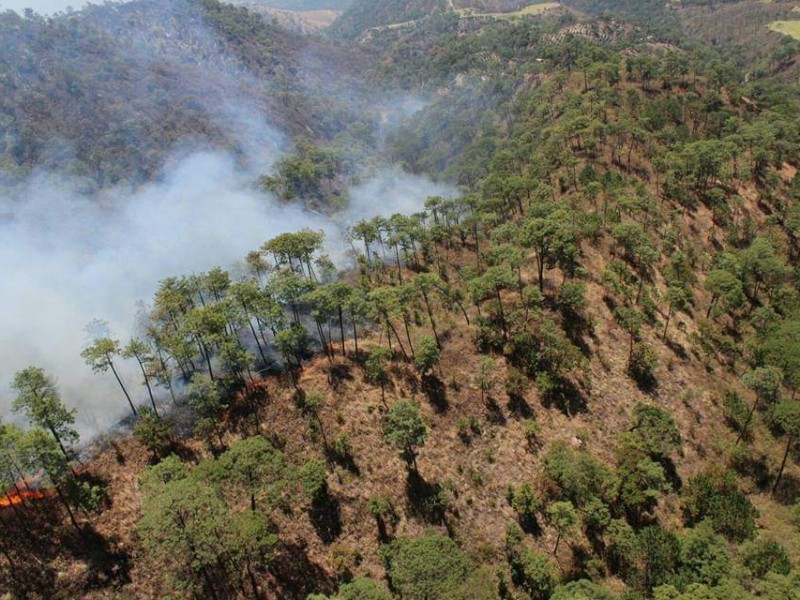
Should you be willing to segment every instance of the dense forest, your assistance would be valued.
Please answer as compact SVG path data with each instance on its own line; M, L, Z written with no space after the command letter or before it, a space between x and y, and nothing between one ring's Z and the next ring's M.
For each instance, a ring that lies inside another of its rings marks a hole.
M354 1L323 37L300 37L246 10L208 0L133 1L54 17L0 15L0 121L6 145L0 163L9 190L42 166L88 178L93 189L157 178L170 151L182 140L229 149L237 137L216 114L234 91L279 126L289 149L267 172L252 174L257 192L333 215L346 206L349 186L386 165L451 184L452 196L430 196L418 211L346 223L346 257L337 256L322 232L308 228L271 237L233 264L162 279L153 298L143 298L135 335L98 334L80 353L86 368L119 389L108 401L130 413L117 430L81 440L74 399L62 396L56 376L35 364L18 372L10 383L10 412L0 426L0 589L13 598L275 598L335 600L704 600L800 600L800 129L799 42L767 27L797 12L791 2L568 1L536 11L511 2ZM382 129L381 117L392 96L422 97L419 108ZM119 86L144 68L152 77L131 91Z

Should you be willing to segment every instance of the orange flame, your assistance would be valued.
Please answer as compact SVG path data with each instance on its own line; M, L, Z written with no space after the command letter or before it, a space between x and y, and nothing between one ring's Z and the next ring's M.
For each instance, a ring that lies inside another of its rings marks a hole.
M40 490L21 490L18 493L16 490L8 493L4 496L0 497L0 509L21 504L24 500L39 500L47 497L47 492Z

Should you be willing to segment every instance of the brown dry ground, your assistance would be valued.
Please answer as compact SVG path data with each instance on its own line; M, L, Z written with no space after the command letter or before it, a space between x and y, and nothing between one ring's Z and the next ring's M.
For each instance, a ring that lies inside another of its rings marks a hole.
M613 462L616 437L628 428L633 409L640 402L654 402L670 411L684 436L683 453L674 461L683 482L710 466L726 463L736 436L724 423L721 399L725 389L736 389L748 403L753 399L737 379L745 367L701 355L692 338L709 302L699 273L693 310L674 316L666 341L661 341L662 323L645 330L642 338L658 352L657 388L646 394L627 376L628 338L610 313L599 278L613 251L605 242L598 246L585 245L582 266L589 272L587 320L593 325L583 339L591 380L585 411L568 416L557 408L544 406L533 386L525 399L541 429L541 447L529 449L520 416L510 408L502 384L507 367L501 357L497 359L496 386L488 402L482 402L477 380L480 360L462 316L439 309L436 314L445 344L439 373L445 389L446 409L429 403L411 366L398 362L386 393L387 405L403 397L418 403L430 429L428 440L418 455L419 472L427 485L445 485L453 502L444 523L432 523L420 516L407 491L409 473L397 452L383 441L381 425L384 410L379 389L367 383L353 360L354 346L348 345L349 360L337 355L333 368L324 357L307 364L299 382L304 391L319 390L327 396L322 419L328 440L345 431L351 439L358 475L337 464L330 464L329 481L333 495L340 500L342 532L334 544L359 550L363 557L356 574L383 576L376 523L367 510L370 497L381 494L390 497L401 519L392 533L407 537L431 529L450 532L475 558L502 560L501 551L506 528L516 517L506 500L506 486L526 482L541 487L540 456L555 442L562 441L585 450L604 461ZM108 481L112 506L93 521L100 534L117 536L132 557L131 583L119 590L87 594L89 598L163 596L151 566L137 548L134 531L141 505L136 475L149 461L144 449L132 439L118 440L121 457L110 447L92 462L90 470ZM261 434L285 440L287 457L296 461L322 454L322 440L313 434L295 406L293 389L284 377L269 379L272 400L259 414ZM785 534L791 527L788 505L800 480L800 467L791 459L785 475L788 491L775 499L747 478L743 479L760 513L758 528L787 545L796 562L800 554L800 541ZM303 548L309 562L304 567L332 574L331 545L323 543L306 515L279 522L282 540ZM723 237L706 207L683 212L680 223L686 239L692 239L699 256L709 256L715 238ZM758 424L751 452L762 456L770 472L775 473L784 447ZM756 187L748 184L737 191L744 200L741 211L760 225L766 220ZM663 498L657 512L662 524L681 529L679 497L674 491ZM526 542L542 551L552 551L556 535L545 524L543 534ZM466 443L459 437L458 420L476 418L480 431ZM560 546L558 563L568 566L571 552L586 542L578 538ZM362 349L382 342L376 330L360 341ZM562 280L558 271L550 271L546 288L554 291ZM200 458L205 452L201 444L189 441L186 450ZM414 333L416 340L428 333L422 313ZM455 257L456 265L474 261L471 249ZM787 186L796 170L788 165L779 173ZM524 278L533 281L535 268L532 256ZM328 383L332 370L337 373L335 386ZM663 290L663 281L657 277L655 284Z

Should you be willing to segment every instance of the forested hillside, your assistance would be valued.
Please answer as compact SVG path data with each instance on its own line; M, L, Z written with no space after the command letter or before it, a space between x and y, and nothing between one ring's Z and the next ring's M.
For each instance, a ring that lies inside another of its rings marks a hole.
M297 46L326 53L369 92L340 105L308 100L321 117L296 104L286 129L310 119L288 154L254 184L286 202L310 201L323 212L341 211L346 200L333 193L343 173L358 179L352 161L374 161L451 183L452 196L432 196L414 210L345 224L346 257L322 232L308 228L271 237L232 265L162 279L153 298L143 298L132 338L98 335L80 353L88 369L120 386L112 402L130 411L124 427L81 446L74 412L51 373L32 365L10 381L14 418L0 427L0 474L8 490L0 503L0 587L13 598L282 598L310 600L795 600L800 599L800 372L800 92L794 71L799 46L765 27L785 3L763 3L763 30L743 44L717 31L736 3L658 3L650 15L636 2L568 3L551 11L475 19L446 10L384 36L360 36L367 28L415 17L420 5L356 1L331 33L360 42L297 38L254 19L249 13L202 1L199 6L236 61L232 80L263 82L321 81L329 62L319 62L313 78L293 62ZM103 6L62 23L18 18L10 31L84 31L82 22L133 45L141 28ZM419 97L419 107L380 136L360 107L392 94ZM192 57L218 49L169 37L158 56L177 56L191 74ZM114 7L122 15L151 14L149 3ZM122 365L132 365L137 379L119 377ZM150 146L135 144L132 161ZM356 149L359 132L371 141Z
M275 26L257 14L212 1L197 2L171 1L100 5L61 19L23 18L10 11L0 15L0 98L0 121L4 143L0 150L0 160L5 178L18 179L38 166L84 177L100 186L123 182L140 183L158 174L167 157L187 139L216 148L242 146L250 135L266 135L254 129L268 127L287 137L327 142L350 130L362 130L375 122L368 99L359 104L358 72L363 61L357 49L342 49L320 40L302 37Z

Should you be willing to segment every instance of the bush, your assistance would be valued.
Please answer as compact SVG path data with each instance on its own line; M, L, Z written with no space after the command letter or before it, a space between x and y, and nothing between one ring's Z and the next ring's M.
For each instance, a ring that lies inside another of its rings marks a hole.
M469 570L469 562L465 554L450 538L432 533L420 537L399 539L384 547L383 552L389 578L393 587L402 597L412 600L432 600L441 598L458 587L465 579Z
M543 458L543 467L545 472L560 488L564 498L570 500L577 506L582 506L592 498L600 498L607 501L612 500L616 494L617 478L609 467L585 452L573 450L563 443L558 443L553 445Z
M510 398L515 399L523 398L527 392L530 386L530 382L528 378L523 372L516 368L512 367L508 371L506 378L505 385L506 392Z
M338 581L348 581L352 579L353 575L353 569L357 568L362 560L362 556L359 550L350 547L346 545L337 543L332 545L329 552L329 559L336 577Z
M770 572L782 575L786 575L791 571L792 567L786 550L778 543L772 540L760 539L754 542L749 542L742 546L742 561L745 567L752 573L755 578L760 579L764 578Z
M639 547L635 531L624 519L612 519L604 532L604 538L606 549L606 558L612 571L626 578L632 572L638 556Z
M522 423L523 431L529 450L535 450L539 445L539 440L541 429L539 425L535 420L529 419L525 419Z
M680 433L672 417L666 410L654 405L640 403L635 408L632 429L644 443L647 451L651 457L657 460L663 460L673 453L681 448L682 440Z
M331 451L338 457L342 459L352 458L353 454L352 444L347 433L342 433L334 438L331 444Z
M684 581L702 583L714 586L724 579L730 574L732 566L730 557L727 551L725 540L719 535L714 532L710 523L704 522L689 531L682 541L681 548L681 560L682 566L681 573Z
M638 576L640 587L648 592L655 587L668 583L678 566L680 554L680 543L675 535L657 526L648 526L639 531L637 535L637 542L639 554L641 561L640 569Z
M442 599L446 600L496 600L500 598L498 591L498 578L491 568L484 567L472 573L466 581L456 589L451 592L446 592Z
M550 598L550 600L616 600L617 596L608 591L596 584L586 580L574 581L558 587Z
M558 295L557 302L559 307L562 312L568 315L574 315L578 314L585 308L587 303L586 296L586 285L579 282L567 282L562 287Z
M134 438L146 447L154 456L159 457L165 452L171 443L172 431L172 425L166 421L157 417L150 407L142 406L139 410L139 418L133 430L133 434Z
M554 568L547 555L527 549L523 549L513 555L511 562L512 573L515 583L528 592L533 600L544 600L550 597L554 586L555 578Z
M379 583L372 579L368 578L358 578L351 582L341 586L338 592L337 600L391 600L392 597L389 591Z
M441 350L435 339L426 336L422 338L417 347L414 361L416 367L420 374L425 375L434 369L438 363L441 355Z
M734 390L728 390L724 395L723 401L724 415L727 424L733 429L738 432L742 431L746 424L749 413L749 409L745 402L741 399L740 395Z
M730 471L720 471L714 470L698 476L689 481L684 491L682 501L684 516L688 525L693 525L705 519L709 519L715 531L722 534L730 540L739 542L753 537L755 533L755 519L758 513L750 501L738 487L736 475Z
M658 365L658 356L654 350L647 344L643 342L639 342L634 345L628 366L628 373L641 387L652 387L655 382L654 372Z
M530 485L525 483L515 490L511 487L509 495L509 500L512 507L519 517L523 525L536 524L536 513L542 508L542 502L534 493Z

